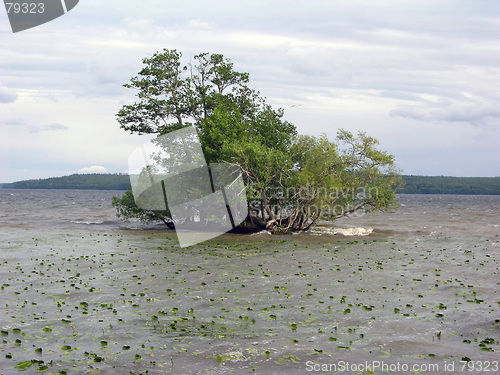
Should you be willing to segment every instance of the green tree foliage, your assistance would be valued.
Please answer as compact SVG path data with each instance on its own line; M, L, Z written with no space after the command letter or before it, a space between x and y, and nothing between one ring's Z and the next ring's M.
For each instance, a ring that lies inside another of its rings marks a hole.
M129 187L122 197L112 197L112 206L116 208L118 217L123 220L127 220L132 218L137 219L144 223L150 223L160 221L167 225L169 228L174 229L173 224L170 218L170 211L153 211L140 209L135 203L133 194L131 188Z
M192 124L197 130L207 162L225 162L239 166L243 171L249 206L249 215L242 227L253 229L265 228L273 232L285 233L308 229L322 219L331 220L362 209L387 209L396 203L394 188L400 186L400 178L394 166L394 157L377 149L378 141L361 132L356 136L344 130L339 130L336 142L329 141L326 136L317 137L297 135L296 127L283 119L283 109L273 109L258 92L248 87L249 75L235 71L232 62L221 55L204 53L195 56L189 65L182 65L182 54L175 50L165 50L143 60L144 68L124 86L136 90L136 102L121 109L116 116L121 128L132 133L162 135ZM134 204L132 195L129 191L122 199L115 199L114 204L120 216L146 218ZM156 217L164 217L159 212Z

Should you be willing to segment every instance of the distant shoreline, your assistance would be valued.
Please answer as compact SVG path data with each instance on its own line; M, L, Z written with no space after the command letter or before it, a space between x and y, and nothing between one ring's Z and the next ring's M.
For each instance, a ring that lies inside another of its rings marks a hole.
M500 177L460 177L438 176L424 176L402 175L406 187L397 191L398 194L446 194L469 195L500 195ZM126 174L73 174L73 175L43 179L38 179L19 181L11 183L0 183L0 189L53 189L76 190L119 190L123 191L127 190L130 184L129 176Z

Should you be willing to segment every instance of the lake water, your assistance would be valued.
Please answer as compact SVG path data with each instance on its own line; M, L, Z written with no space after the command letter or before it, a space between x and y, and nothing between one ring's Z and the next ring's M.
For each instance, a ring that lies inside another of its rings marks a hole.
M136 222L117 221L110 198L123 192L46 190L0 190L0 326L1 330L0 367L2 374L42 371L52 374L248 374L367 373L384 374L499 373L500 331L500 196L401 195L399 210L381 214L368 214L322 225L312 233L287 236L227 234L189 248L180 249L174 233L159 226L146 227Z

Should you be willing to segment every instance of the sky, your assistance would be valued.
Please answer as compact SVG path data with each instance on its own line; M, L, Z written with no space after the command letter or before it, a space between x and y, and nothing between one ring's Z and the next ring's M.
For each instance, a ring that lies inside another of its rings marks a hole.
M258 89L271 105L285 109L284 118L293 123L301 134L319 135L324 133L333 141L339 127L353 132L362 131L380 140L380 148L396 156L397 165L405 175L500 176L500 2L496 0L412 1L255 0L249 1L207 0L105 0L80 0L79 4L65 15L33 29L12 33L6 11L0 7L0 183L92 172L126 173L128 156L150 137L132 135L120 129L115 116L122 105L134 103L134 92L121 86L140 71L143 59L164 48L180 50L187 64L194 55L202 52L221 53L232 60L235 69L250 74L252 88Z

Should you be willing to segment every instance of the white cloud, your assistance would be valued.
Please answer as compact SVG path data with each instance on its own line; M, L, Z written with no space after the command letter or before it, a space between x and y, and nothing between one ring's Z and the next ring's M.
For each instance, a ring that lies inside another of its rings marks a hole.
M30 133L37 133L47 131L51 132L56 131L66 131L70 129L67 126L56 123L54 123L49 125L43 126L30 126L29 129Z
M10 103L16 101L19 95L12 89L6 87L1 84L0 85L0 103Z
M18 119L11 119L3 121L4 124L10 126L24 126L25 124L26 123L22 120Z
M479 6L476 0L441 1L429 7L424 1L410 0L404 2L355 0L347 2L315 1L304 5L303 0L235 2L229 7L223 2L173 0L168 3L150 0L145 0L139 5L133 2L88 0L66 16L26 32L11 34L5 12L0 12L1 53L0 120L5 127L0 140L4 161L14 159L23 148L33 154L33 158L56 165L60 155L65 154L64 170L77 170L82 165L106 165L112 171L125 171L128 152L147 139L128 135L119 128L114 116L122 105L132 103L134 92L121 86L140 71L142 59L163 48L174 48L182 52L187 63L194 54L202 52L222 53L233 60L236 69L250 73L252 87L260 91L271 103L285 108L285 118L295 124L301 133L318 134L324 132L333 137L337 128L361 129L376 137L410 168L404 172L415 173L417 163L424 174L428 164L433 166L428 173L450 174L454 167L452 160L464 154L471 125L481 125L482 137L474 141L474 158L464 159L462 173L482 175L500 174L499 170L478 161L499 158L499 150L491 141L498 134L500 71L498 64L500 49L497 32L500 19L497 2L482 2ZM447 143L449 128L463 136L457 144L450 144L442 158L437 145ZM34 175L42 168L53 173L53 168L37 166ZM424 141L434 139L432 151Z
M482 103L467 101L453 101L455 102L438 105L433 105L407 106L398 108L390 112L390 115L411 118L422 121L428 121L459 122L468 123L474 125L480 125L488 123L491 120L500 121L500 110L497 105Z
M191 19L188 23L188 27L189 27L197 29L208 29L216 27L214 26L216 25L212 25L208 22L205 22L198 19Z
M99 174L103 173L107 173L107 169L103 166L99 166L95 165L94 166L82 168L77 172L80 174L92 174L99 173Z
M122 23L128 28L132 28L138 30L146 31L146 30L150 29L154 22L154 20L150 18L141 18L127 17L122 20Z

